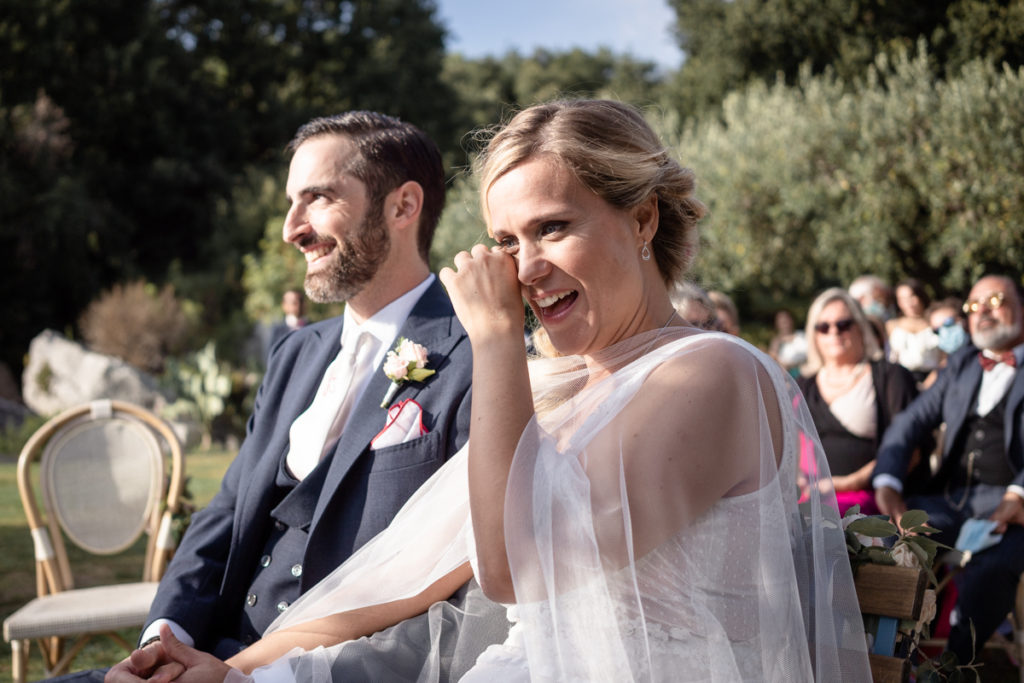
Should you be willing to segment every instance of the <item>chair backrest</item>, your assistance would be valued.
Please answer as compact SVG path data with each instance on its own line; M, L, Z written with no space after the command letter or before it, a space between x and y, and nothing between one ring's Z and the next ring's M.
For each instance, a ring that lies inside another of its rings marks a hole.
M65 538L86 552L101 555L116 554L132 546L144 532L150 533L142 580L158 580L174 547L170 521L179 508L184 482L184 463L180 443L171 429L153 413L134 405L117 401L97 401L71 409L49 420L31 437L19 456L18 473L19 489L34 541L40 595L74 588L74 581L64 544ZM41 509L36 505L33 465L37 460Z

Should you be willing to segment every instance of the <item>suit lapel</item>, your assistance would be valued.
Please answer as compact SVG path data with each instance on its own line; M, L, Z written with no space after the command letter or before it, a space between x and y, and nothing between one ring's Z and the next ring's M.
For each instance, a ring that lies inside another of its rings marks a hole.
M962 428L970 411L974 407L976 394L981 381L982 370L980 364L973 360L974 356L972 353L965 361L957 380L952 382L950 388L950 396L946 402L950 412L946 415L947 435L944 446L944 458L950 454L950 450L957 441L956 437Z
M241 545L241 533L251 533L247 526L267 523L279 465L288 450L290 425L312 402L327 367L339 353L343 317L338 316L338 324L313 331L317 338L304 346L294 361L278 406L277 426L270 441L262 445L264 452L251 476L241 478L238 497L242 504L237 519L242 521L234 525L232 549L237 548ZM247 495L251 489L253 495Z
M359 457L368 449L371 440L384 427L387 410L379 406L391 383L380 368L375 368L364 393L355 407L333 452L323 490L316 507L311 528L315 528L331 497L336 494L345 476ZM429 367L439 371L422 383L403 382L390 404L409 398L413 398L427 385L436 380L444 370L440 368L461 335L452 334L454 313L440 283L435 281L423 295L400 330L398 336L407 338L426 347L429 355Z

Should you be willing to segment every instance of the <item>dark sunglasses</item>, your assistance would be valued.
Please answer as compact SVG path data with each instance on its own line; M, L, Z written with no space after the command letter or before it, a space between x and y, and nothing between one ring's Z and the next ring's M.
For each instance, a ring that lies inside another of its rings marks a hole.
M851 318L847 318L833 322L835 323L823 322L815 324L813 329L818 333L823 335L828 334L831 328L834 327L839 335L848 332L856 322Z

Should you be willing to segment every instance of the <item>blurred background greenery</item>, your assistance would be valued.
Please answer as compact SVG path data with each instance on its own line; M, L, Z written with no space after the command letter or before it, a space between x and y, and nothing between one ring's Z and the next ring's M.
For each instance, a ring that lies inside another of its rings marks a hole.
M640 105L679 158L697 172L700 197L711 207L693 277L707 288L726 291L739 305L745 337L765 345L773 312L784 305L801 314L816 291L871 271L892 282L909 275L920 278L935 296L962 292L982 272L995 269L1018 277L1024 268L1024 56L1024 0L935 0L927 3L872 0L670 0L683 65L674 71L606 50L537 51L474 59L447 52L445 31L432 0L77 0L0 0L0 249L6 265L0 278L0 359L18 382L30 339L47 327L100 349L139 339L140 329L159 330L152 354L140 363L172 385L210 340L219 372L231 381L220 416L203 415L218 436L240 433L263 360L250 343L255 325L278 318L282 291L302 284L303 262L280 238L287 159L282 149L298 125L312 117L354 108L377 109L417 123L439 142L450 173L450 198L431 253L435 268L448 264L455 252L485 238L467 168L476 148L471 131L500 122L518 107L558 96L610 96ZM104 304L115 312L151 310L127 321L102 314ZM337 313L338 306L312 308L314 319Z

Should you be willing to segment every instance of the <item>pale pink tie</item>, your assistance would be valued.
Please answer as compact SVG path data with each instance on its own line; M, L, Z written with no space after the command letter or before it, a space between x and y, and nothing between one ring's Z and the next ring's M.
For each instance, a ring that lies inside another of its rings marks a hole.
M316 466L325 453L335 444L340 434L355 401L355 392L349 392L350 388L359 386L360 380L367 370L363 357L371 346L369 333L364 332L358 336L354 343L342 348L338 355L328 367L315 397L309 408L292 423L289 433L289 451L286 459L288 468L297 479L304 479Z

